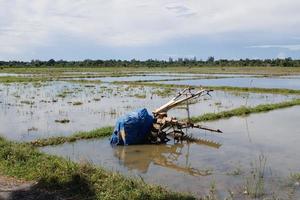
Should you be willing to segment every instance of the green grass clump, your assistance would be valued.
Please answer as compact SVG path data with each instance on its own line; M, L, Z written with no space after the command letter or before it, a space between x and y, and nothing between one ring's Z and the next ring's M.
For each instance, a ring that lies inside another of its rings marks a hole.
M28 100L24 100L19 102L22 104L33 105L35 103L33 102Z
M131 73L131 74L145 72L143 73L162 72L180 73L207 74L217 74L221 73L228 74L250 74L275 75L279 75L300 74L300 67L284 67L274 66L266 67L252 66L196 66L192 67L182 66L173 66L155 67L137 66L139 67L128 66L124 67L117 64L113 67L107 66L79 66L75 67L67 64L68 65L54 67L54 66L49 67L44 65L39 67L29 66L19 67L21 66L3 66L1 72L10 73L19 73L24 74L28 73L33 74L42 74L61 75L65 76L67 74L61 74L64 72L100 72L104 75L112 74L117 76L124 75ZM119 73L123 71L126 71L126 73Z
M300 173L291 173L290 175L290 179L294 181L300 182Z
M291 107L291 106L300 105L300 99L293 99L295 100L285 102L270 104L263 104L253 107L246 107L244 106L234 109L217 113L207 113L200 116L192 117L190 118L191 122L195 123L204 121L208 121L221 119L228 118L235 116L240 116L247 115L252 113L256 113L265 112L277 109Z
M70 136L62 136L46 138L40 139L30 142L32 146L40 147L52 145L58 145L60 144L74 142L78 140L90 139L94 139L99 138L106 137L111 135L113 130L113 127L103 127L105 128L101 128L86 132L79 132L74 134Z
M133 97L137 98L144 99L146 98L146 94L134 94Z
M260 155L259 158L259 160L253 163L251 163L251 167L250 174L246 177L245 190L245 194L248 194L251 198L260 199L265 193L265 180L266 162L267 160L265 156L264 155Z
M155 90L151 93L161 97L165 97L169 96L173 94L175 94L175 89L169 88L162 88L164 89Z
M0 137L0 170L2 175L11 176L21 179L37 181L37 184L29 190L36 190L41 191L38 193L54 193L62 199L195 199L195 198L186 194L174 193L167 190L159 186L150 185L145 183L141 180L126 178L118 173L109 172L88 163L75 164L75 163L57 156L51 156L41 152L29 145L6 141L6 140Z
M68 119L58 119L54 121L57 123L61 123L66 124L64 123L68 123L71 121Z
M74 107L75 106L82 105L83 103L79 101L75 101L77 102L73 102Z

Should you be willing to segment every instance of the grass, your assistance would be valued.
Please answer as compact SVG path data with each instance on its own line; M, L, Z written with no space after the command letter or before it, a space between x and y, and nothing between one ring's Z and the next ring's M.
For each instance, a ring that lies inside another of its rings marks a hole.
M290 178L295 181L300 182L300 173L292 173L291 175L290 173Z
M169 88L162 88L164 89L160 89L152 91L152 94L154 94L161 97L165 97L170 96L170 95L175 93L175 89Z
M204 73L211 74L222 73L227 74L231 73L236 74L249 74L272 75L277 75L300 74L300 67L257 67L253 66L249 67L241 66L240 67L234 66L230 67L230 66L223 67L219 66L191 67L152 67L122 67L118 66L112 67L59 67L29 67L3 67L0 72L7 73L19 73L24 74L28 73L33 74L49 74L53 75L60 74L64 72L98 72L109 73L119 75L121 70L122 71L126 70L127 73L156 72L162 72L185 73Z
M86 132L79 132L74 134L70 136L65 136L53 137L35 140L30 143L32 146L39 147L47 146L52 145L57 145L69 142L74 142L78 140L89 139L93 139L105 137L112 135L113 127L103 127L105 128L101 128Z
M144 99L147 97L146 94L134 94L133 97L137 98Z
M75 106L82 105L83 103L79 101L75 101L77 102L73 102L74 107Z
M220 119L229 118L235 116L241 116L248 115L252 113L256 113L265 112L277 109L285 108L293 106L300 105L300 99L294 99L294 100L283 102L271 104L263 104L253 107L249 107L241 106L241 107L226 111L224 111L217 113L207 113L199 116L193 117L191 117L191 122L195 123L199 122L216 120Z
M258 162L252 163L251 165L251 169L250 173L246 178L245 190L245 194L247 194L252 198L261 198L265 193L265 180L264 180L266 168L266 158L264 155L260 155L259 158Z
M6 83L23 82L34 82L49 81L54 80L53 78L45 77L19 77L9 76L7 77L0 77L0 83Z
M68 119L58 119L54 121L57 123L61 123L66 124L64 123L68 123L71 121Z
M159 186L149 185L138 179L126 178L118 173L109 172L101 168L96 167L88 163L84 163L78 164L57 156L53 156L42 153L28 144L22 144L8 141L3 138L0 138L0 170L3 175L15 177L19 179L32 180L37 181L37 185L34 186L35 191L37 189L42 193L49 193L54 192L59 194L62 199L196 199L188 194L177 193L171 192Z
M160 83L146 82L126 81L121 82L121 81L117 82L112 82L115 84L120 84L125 85L123 84L132 85L137 85L154 87L163 88L169 88L171 89L192 87L196 89L204 88L208 89L217 90L227 91L240 92L245 92L262 93L281 94L300 94L300 90L287 89L273 88L255 88L241 87L221 86L195 86L187 85L167 84Z
M34 103L34 102L26 100L20 101L21 104L33 105Z

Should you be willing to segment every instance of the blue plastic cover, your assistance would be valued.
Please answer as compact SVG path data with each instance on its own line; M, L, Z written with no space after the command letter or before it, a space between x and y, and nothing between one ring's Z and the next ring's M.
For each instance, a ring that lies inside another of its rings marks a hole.
M110 143L113 145L123 145L142 144L146 143L146 138L149 133L150 133L153 123L153 116L148 113L147 109L143 108L128 114L127 115L122 117L117 120L114 131L110 139ZM122 136L121 138L120 133L123 129L125 133L125 141L123 141Z

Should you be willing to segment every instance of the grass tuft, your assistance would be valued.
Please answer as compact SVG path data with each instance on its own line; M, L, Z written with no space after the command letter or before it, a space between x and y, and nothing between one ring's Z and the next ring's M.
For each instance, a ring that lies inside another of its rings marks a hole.
M36 147L40 147L52 145L57 145L65 143L69 143L77 141L77 140L92 139L100 138L109 136L112 134L113 128L114 127L103 127L105 128L101 128L86 132L79 132L74 134L70 136L62 136L46 138L40 139L30 142L31 145Z
M226 111L224 111L217 113L207 113L200 116L192 117L190 118L191 122L195 123L199 122L216 120L220 119L229 118L235 116L243 116L248 115L252 113L256 113L265 112L277 109L285 108L293 106L300 105L300 99L296 99L289 101L285 102L270 104L263 104L253 107L249 107L241 106L241 107Z

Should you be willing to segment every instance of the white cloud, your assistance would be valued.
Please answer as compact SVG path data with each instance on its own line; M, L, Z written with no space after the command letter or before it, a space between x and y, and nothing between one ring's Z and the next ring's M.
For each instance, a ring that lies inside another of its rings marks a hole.
M287 57L285 53L284 52L280 52L279 54L278 52L277 58L281 59L285 59Z
M293 44L291 45L259 45L249 46L249 48L278 48L287 49L293 51L300 51L300 44Z
M242 32L284 32L296 35L300 34L300 0L254 0L250 1L242 0L189 0L185 1L179 0L155 0L151 1L141 0L74 0L20 0L10 1L0 0L0 54L21 54L26 51L31 51L36 47L51 45L53 40L60 35L88 40L100 45L117 46L131 46L156 44L170 39L190 36ZM286 45L281 47L299 50L297 46Z

